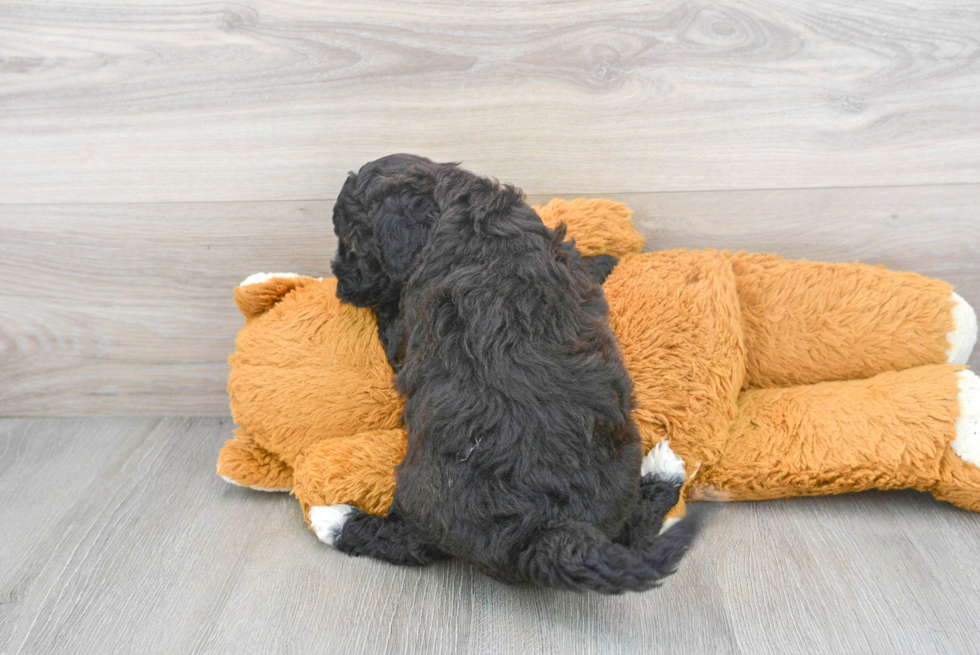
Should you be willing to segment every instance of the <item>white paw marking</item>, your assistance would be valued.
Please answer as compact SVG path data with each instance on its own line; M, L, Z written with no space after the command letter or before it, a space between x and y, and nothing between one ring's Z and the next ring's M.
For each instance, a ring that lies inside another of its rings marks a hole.
M238 285L240 287L256 284L260 284L274 278L292 278L299 277L298 274L292 273L284 273L280 272L272 273L264 273L260 272L249 276Z
M977 315L972 307L960 296L954 292L950 298L957 303L952 312L954 329L946 334L950 347L946 350L947 362L957 364L965 364L968 360L977 341L978 331Z
M685 481L686 477L685 469L683 460L676 456L670 448L668 440L663 440L653 447L643 460L641 471L641 475L653 474L664 479L672 480L681 484Z
M676 518L671 518L666 520L663 524L659 534L663 534L665 532L682 519Z
M248 488L259 491L268 492L289 492L292 490L288 488L272 488L249 485L243 485L236 481L226 476L219 476L227 482L236 486Z
M311 527L321 541L331 546L335 543L350 513L354 509L348 504L337 504L328 506L314 506L309 509L309 516Z
M959 388L957 398L959 403L960 415L955 425L957 438L952 443L953 449L961 459L976 466L980 467L980 378L971 371L965 370L957 372Z

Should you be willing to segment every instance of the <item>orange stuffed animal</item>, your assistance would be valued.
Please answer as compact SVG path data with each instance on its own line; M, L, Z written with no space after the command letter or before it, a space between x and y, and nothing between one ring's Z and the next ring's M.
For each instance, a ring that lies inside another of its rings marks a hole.
M963 368L976 340L976 314L946 283L875 266L788 261L773 255L681 250L640 254L642 239L630 225L630 209L609 200L574 200L555 200L536 210L548 226L563 221L584 255L609 254L621 259L603 286L611 309L609 318L635 386L635 418L648 449L662 442L685 461L687 480L673 518L684 514L684 499L748 500L913 487L969 510L980 512L980 378ZM240 427L219 454L218 473L229 482L267 491L292 491L308 516L312 506L346 503L383 515L392 499L395 466L406 452L401 410L371 312L338 302L334 280L279 274L250 276L235 291L235 299L247 322L238 335L228 386L233 417Z

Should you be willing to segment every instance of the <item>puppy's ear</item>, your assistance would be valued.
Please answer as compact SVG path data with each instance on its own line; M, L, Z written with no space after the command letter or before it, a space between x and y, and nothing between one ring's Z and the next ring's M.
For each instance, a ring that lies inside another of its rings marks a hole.
M405 284L415 269L416 259L428 240L439 218L439 210L430 191L421 191L413 185L406 184L393 193L387 195L379 201L374 220L374 233L380 256L380 264L386 275L398 284Z

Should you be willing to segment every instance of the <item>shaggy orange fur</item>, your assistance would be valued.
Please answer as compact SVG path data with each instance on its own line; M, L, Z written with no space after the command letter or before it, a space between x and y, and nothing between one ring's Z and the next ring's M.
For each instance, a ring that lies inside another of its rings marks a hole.
M622 259L605 283L611 323L636 388L636 419L647 449L665 438L686 464L688 478L682 498L743 500L895 488L918 488L964 508L980 512L980 469L960 459L952 449L958 412L956 366L945 364L946 334L953 328L949 284L873 266L789 261L772 255L682 250L640 254L642 240L630 223L630 209L609 200L555 200L536 209L549 226L564 221L585 255L612 254ZM236 302L247 320L230 361L229 390L233 417L241 426L219 454L218 473L232 482L263 489L291 489L306 511L313 505L348 503L382 514L391 502L395 467L405 452L405 435L399 424L401 409L370 311L339 303L333 279L274 278L235 289ZM671 516L684 514L683 499Z

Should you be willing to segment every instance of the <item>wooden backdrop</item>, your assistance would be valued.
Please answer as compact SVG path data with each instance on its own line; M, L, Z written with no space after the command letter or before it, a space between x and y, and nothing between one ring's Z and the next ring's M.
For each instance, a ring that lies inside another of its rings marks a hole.
M776 252L791 257L880 263L947 279L975 306L980 306L980 2L927 0L702 2L611 0L535 2L244 0L238 2L62 0L0 3L0 414L226 414L226 359L241 321L231 299L233 285L252 272L275 269L325 275L334 246L330 224L331 203L348 169L394 150L464 163L522 187L537 201L553 196L612 196L631 205L651 248L706 246Z

